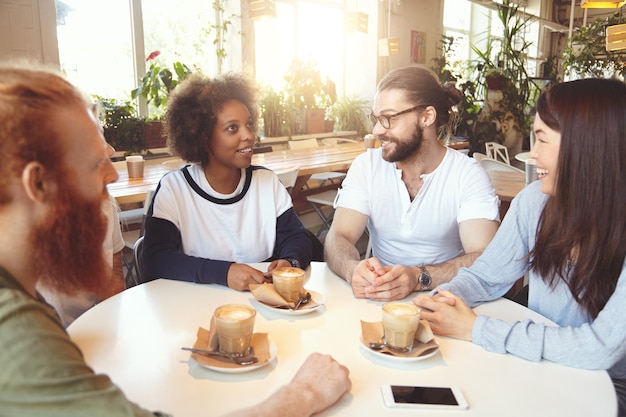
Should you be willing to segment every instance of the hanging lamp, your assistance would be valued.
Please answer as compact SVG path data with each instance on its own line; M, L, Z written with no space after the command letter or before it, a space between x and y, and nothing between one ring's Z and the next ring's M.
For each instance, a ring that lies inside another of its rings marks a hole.
M581 0L581 7L584 8L621 8L625 3L626 5L626 0L622 1L618 1L586 0Z
M400 53L400 38L391 38L390 30L391 26L391 0L388 0L387 20L387 38L383 38L378 40L378 56L386 56L395 55Z
M367 33L368 31L368 14L357 11L349 11L345 13L345 31L354 33L358 32Z
M271 18L276 17L276 13L275 0L248 0L248 15L250 19L255 20L259 20L265 18Z
M626 24L620 24L618 25L608 26L606 29L606 50L609 52L626 49Z

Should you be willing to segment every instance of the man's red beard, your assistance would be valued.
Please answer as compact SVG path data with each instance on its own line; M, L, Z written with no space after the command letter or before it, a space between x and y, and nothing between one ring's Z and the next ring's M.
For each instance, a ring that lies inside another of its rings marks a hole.
M112 273L110 265L104 258L103 244L107 228L107 220L102 211L102 205L106 195L101 198L90 202L79 195L70 182L59 186L64 189L59 192L56 206L46 219L33 230L30 236L33 252L33 264L41 285L56 292L72 295L83 292L99 295L109 282Z

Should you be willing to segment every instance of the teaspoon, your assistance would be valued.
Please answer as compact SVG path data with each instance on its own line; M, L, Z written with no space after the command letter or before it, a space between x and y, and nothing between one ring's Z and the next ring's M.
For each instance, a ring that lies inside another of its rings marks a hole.
M302 305L307 304L311 299L311 293L307 291L307 292L300 294L298 300L293 309L296 310Z
M237 356L230 354L217 351L213 351L209 350L185 347L180 348L186 350L206 356L217 356L225 358L230 360L242 366L253 364L258 362L258 358L252 354L241 356Z

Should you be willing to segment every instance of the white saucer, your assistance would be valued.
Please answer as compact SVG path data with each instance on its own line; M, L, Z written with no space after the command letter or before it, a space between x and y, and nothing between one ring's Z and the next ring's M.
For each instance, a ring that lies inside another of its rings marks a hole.
M268 309L282 314L289 315L303 315L311 313L315 311L321 307L325 302L324 296L320 293L310 290L306 290L311 294L311 298L317 305L311 308L303 308L296 310L291 310L287 308L280 308L274 307L257 300L262 306Z
M234 367L227 367L217 366L200 363L196 361L197 364L201 366L218 372L225 373L232 373L232 374L249 372L262 367L268 364L277 357L277 347L274 342L270 341L270 346L269 350L270 356L267 361L255 363L250 365Z
M428 352L422 355L414 357L398 356L392 355L388 353L384 353L383 351L379 351L371 349L368 344L365 343L361 337L360 339L361 345L369 352L374 355L388 361L393 362L403 363L410 362L414 362L424 360L436 355L440 350L439 348ZM434 339L438 346L439 344L436 339Z

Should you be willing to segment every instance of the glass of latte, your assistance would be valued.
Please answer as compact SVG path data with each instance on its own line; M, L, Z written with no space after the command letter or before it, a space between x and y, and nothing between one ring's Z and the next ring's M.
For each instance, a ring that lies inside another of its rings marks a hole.
M272 271L272 276L274 289L288 302L297 302L300 294L303 290L305 278L305 271L299 268L289 267L280 267L282 268L277 268Z
M416 306L410 303L400 302L390 302L383 305L383 319L384 341L387 347L395 351L402 352L408 352L412 350L415 335L419 325L420 313L420 309Z
M251 307L244 305L239 305L229 304L218 307L214 312L214 316L219 347L220 352L238 356L243 356L250 353L251 338L253 331L255 321L256 311Z

